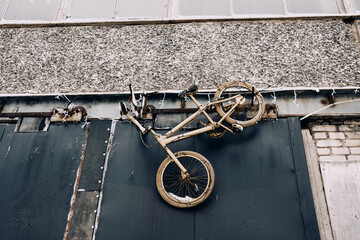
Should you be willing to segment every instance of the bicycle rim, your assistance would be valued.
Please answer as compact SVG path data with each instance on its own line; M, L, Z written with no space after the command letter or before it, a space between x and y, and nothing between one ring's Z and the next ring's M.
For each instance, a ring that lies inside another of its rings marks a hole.
M245 98L245 102L238 106L232 114L225 119L228 123L233 124L238 124L244 127L247 127L256 124L262 117L264 113L265 109L265 105L264 100L261 94L257 89L250 85L245 83L241 82L232 81L227 83L219 88L216 92L214 98L217 99L223 99L228 98L234 96L238 94ZM235 103L235 99L231 101L222 103L215 104L216 110L222 118L230 108Z
M168 203L173 206L183 208L187 208L195 206L203 202L210 194L213 188L215 175L212 167L205 157L197 153L189 151L181 151L174 154L185 168L190 176L184 179L182 176L181 171L172 159L168 157L163 161L158 170L156 180L158 190L162 198Z

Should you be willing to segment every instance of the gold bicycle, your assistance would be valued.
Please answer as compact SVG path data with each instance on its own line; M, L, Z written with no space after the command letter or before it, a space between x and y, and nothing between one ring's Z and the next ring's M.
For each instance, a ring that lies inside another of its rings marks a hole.
M214 186L215 176L213 168L209 161L199 153L191 151L181 151L174 153L169 149L167 145L202 133L211 133L211 136L222 136L222 134L218 135L219 129L233 133L255 124L262 118L265 110L265 105L264 100L261 94L255 87L243 82L232 81L227 83L219 88L216 92L212 101L203 106L196 100L195 95L198 89L196 83L179 94L180 97L189 97L199 109L169 131L164 135L157 134L152 127L145 128L136 118L138 115L133 105L130 112L122 101L121 104L121 114L124 114L133 123L138 127L142 134L152 133L157 141L167 153L168 157L163 161L158 169L156 177L156 185L160 195L166 202L173 206L181 208L186 208L195 206L205 201L212 191ZM209 122L199 128L185 133L174 135L194 120L199 114L203 114ZM206 112L215 107L220 119L216 121ZM250 109L256 113L249 117L246 113ZM133 102L134 95L131 88L131 102Z

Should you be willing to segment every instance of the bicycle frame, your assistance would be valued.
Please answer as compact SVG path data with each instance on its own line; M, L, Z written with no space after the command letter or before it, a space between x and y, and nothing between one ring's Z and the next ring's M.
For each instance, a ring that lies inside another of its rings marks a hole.
M190 116L176 126L171 130L158 139L166 145L171 143L185 139L199 134L214 130L215 128L222 127L231 132L233 131L222 124L222 123L227 117L233 113L236 107L240 104L243 98L238 95L228 98L211 102L203 106L197 101L193 95L188 96L191 98L198 108L198 110ZM236 98L236 103L232 107L218 122L213 121L206 111L210 106L232 100ZM189 132L175 136L170 137L175 133L182 129L200 115L201 113L207 118L210 123L210 125L199 129L193 130Z
M139 127L140 131L144 134L149 131L153 134L155 138L164 149L171 158L181 170L184 179L187 175L187 170L183 166L178 160L171 150L167 146L168 144L182 140L193 136L213 130L217 128L222 127L229 131L233 133L233 131L221 123L234 112L237 106L241 104L245 100L244 97L239 94L228 98L211 102L203 106L197 101L193 95L188 95L197 106L198 110L176 126L164 135L159 135L150 127L146 129L134 118L126 112L126 116L137 126ZM235 103L226 113L219 121L215 122L209 115L206 111L210 106L232 100L235 99ZM182 129L200 115L201 113L207 118L210 123L209 126L202 127L202 128L190 131L186 133L173 136L172 135Z

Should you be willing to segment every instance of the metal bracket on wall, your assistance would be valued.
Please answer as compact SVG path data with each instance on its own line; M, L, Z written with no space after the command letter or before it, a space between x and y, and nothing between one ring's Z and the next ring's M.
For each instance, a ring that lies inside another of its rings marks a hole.
M87 115L87 113L86 109L82 106L77 106L70 109L68 108L60 108L60 107L52 109L52 114L50 120L52 122L68 122L79 121L83 121Z

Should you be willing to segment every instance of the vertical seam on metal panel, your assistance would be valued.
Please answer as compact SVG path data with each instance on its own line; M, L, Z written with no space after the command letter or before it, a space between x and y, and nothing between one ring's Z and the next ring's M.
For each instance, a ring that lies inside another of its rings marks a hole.
M305 202L306 201L305 196L302 195L300 187L301 187L302 183L299 182L299 177L299 172L300 170L296 164L294 149L294 141L293 130L290 126L290 118L287 118L288 131L290 139L291 146L291 150L293 161L293 162L295 169L295 177L297 185L297 190L299 198L299 204L301 212L302 220L304 228L303 230L305 235L306 239L313 239L312 234L313 236L312 230L308 231L306 225L306 224L309 220L309 215L306 208L305 210L304 207L303 202L301 198L303 197Z
M196 209L194 209L194 214L193 218L194 222L193 227L193 240L197 239L196 238ZM198 135L194 137L195 145L194 143L195 147L195 151L198 152L198 141L199 135Z
M194 225L193 232L193 240L195 240L196 236L196 208L194 211L194 222L193 227Z
M117 124L118 120L112 120L112 122L108 144L106 152L106 154L104 166L102 177L102 179L99 196L98 205L96 213L95 222L94 228L92 236L92 240L95 240L96 233L98 229L99 220L100 216L101 208L101 204L103 196L103 190L105 179L107 169L109 158L111 148L116 126L116 122Z
M296 183L296 190L299 198L298 199L298 203L300 210L301 217L303 226L303 231L306 238L307 238L307 235L305 221L304 214L301 201L301 196L299 186L298 173L297 173L298 171L295 160L295 156L293 146L293 138L291 133L291 129L289 123L289 118L287 118L286 123L287 121L288 132L291 148L292 159L294 168L294 175Z
M75 208L76 198L80 182L80 179L82 170L84 163L85 156L87 145L89 134L89 127L86 131L86 140L84 144L84 147L82 152L81 161L78 168L74 186L74 190L70 203L70 210L68 214L68 220L65 231L64 235L63 240L67 240L69 237L72 220Z
M6 124L3 125L4 127L1 133L0 137L0 141L1 141L5 132L6 126Z

